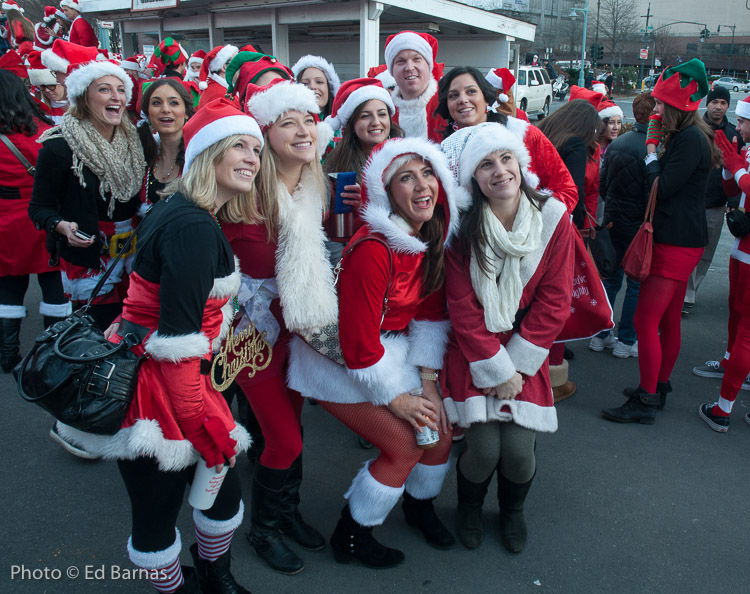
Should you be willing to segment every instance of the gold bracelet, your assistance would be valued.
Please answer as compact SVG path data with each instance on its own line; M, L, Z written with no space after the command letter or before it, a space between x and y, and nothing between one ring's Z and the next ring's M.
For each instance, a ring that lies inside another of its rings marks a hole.
M430 373L422 371L420 371L419 374L420 379L423 380L432 381L437 382L438 380L439 375L437 371L435 372Z

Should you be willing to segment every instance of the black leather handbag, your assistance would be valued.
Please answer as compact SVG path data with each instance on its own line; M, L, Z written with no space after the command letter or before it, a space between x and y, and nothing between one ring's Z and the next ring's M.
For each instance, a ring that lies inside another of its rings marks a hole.
M597 225L594 218L588 215L592 222L592 227L584 230L589 232L584 237L584 242L599 273L601 279L605 279L610 278L616 271L618 266L617 255L609 231L607 227Z
M41 407L62 423L88 433L112 435L118 431L127 413L136 387L138 370L143 359L131 351L132 347L140 343L150 330L123 319L117 332L124 339L117 345L105 339L103 332L94 326L94 321L87 311L117 262L128 249L139 228L140 223L98 282L87 304L64 320L54 323L36 338L34 346L13 371L21 398Z

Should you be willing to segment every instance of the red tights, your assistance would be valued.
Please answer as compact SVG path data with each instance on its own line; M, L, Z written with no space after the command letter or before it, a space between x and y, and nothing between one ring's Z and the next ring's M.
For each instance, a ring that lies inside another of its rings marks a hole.
M302 451L301 424L301 414L303 399L299 392L286 388L284 375L274 375L266 379L245 384L238 376L238 381L261 428L265 442L265 448L260 458L260 463L268 468L281 469L289 468Z
M376 446L380 450L380 454L369 467L369 472L376 481L390 487L400 487L404 485L408 476L418 462L429 467L445 464L449 458L452 441L451 435L441 434L439 444L430 450L422 450L417 447L414 430L409 423L397 417L385 406L375 406L369 403L337 403L318 401L321 406L357 434Z
M634 325L638 338L638 357L640 373L640 386L650 394L656 393L657 383L668 381L679 354L681 343L681 310L687 287L687 281L679 281L650 274L641 284L639 297L634 319Z
M750 315L747 310L748 304L748 295L750 291L750 266L732 258L729 267L729 276L730 282L729 301L728 341L727 352L730 356L722 362L725 370L720 393L723 399L733 402L750 370Z

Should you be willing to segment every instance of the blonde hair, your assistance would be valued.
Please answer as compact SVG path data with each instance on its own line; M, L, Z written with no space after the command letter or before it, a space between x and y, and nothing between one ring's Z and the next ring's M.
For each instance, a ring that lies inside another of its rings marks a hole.
M264 140L264 148L259 172L256 181L258 200L262 218L265 222L268 240L272 241L276 238L279 222L278 196L281 190L287 191L278 175L278 157L271 147L267 130L263 132ZM317 192L321 199L325 210L328 206L329 189L322 168L317 148L313 162L303 165L302 175L306 171L310 171L314 186L313 190Z
M182 193L186 198L205 210L213 211L217 192L216 167L231 147L235 145L242 135L232 135L213 144L198 155L193 161L187 173L178 178L168 185L159 194L164 198L176 192ZM221 219L230 222L242 222L253 223L262 219L256 204L256 194L254 186L250 192L237 194L220 208L217 214Z

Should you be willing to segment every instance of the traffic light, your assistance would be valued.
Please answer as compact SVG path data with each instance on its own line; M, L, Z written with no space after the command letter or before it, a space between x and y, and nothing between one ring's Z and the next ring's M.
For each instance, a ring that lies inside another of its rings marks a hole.
M700 37L702 41L705 41L709 39L711 33L710 33L709 29L705 28L701 30Z
M603 58L603 51L604 49L602 45L598 45L597 47L596 45L596 59L598 60L602 60Z

